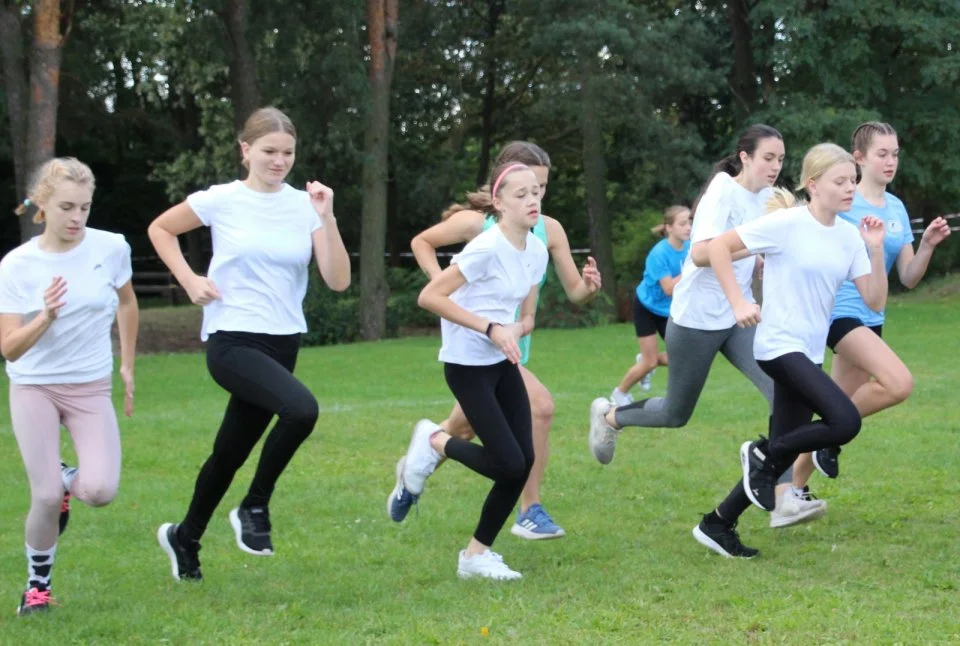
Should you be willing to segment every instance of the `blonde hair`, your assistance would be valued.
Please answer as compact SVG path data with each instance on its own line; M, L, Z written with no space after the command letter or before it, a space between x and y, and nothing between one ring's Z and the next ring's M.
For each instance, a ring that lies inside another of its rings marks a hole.
M850 163L856 165L853 155L836 144L830 143L823 143L813 146L806 154L803 160L800 181L795 190L797 191L806 190L808 183L817 180L833 167L842 163ZM766 212L770 213L777 210L789 208L806 203L802 201L798 202L795 195L786 189L779 188L774 189L773 195L766 201Z
M285 113L274 107L266 107L255 110L245 121L243 129L238 138L239 143L253 144L258 139L266 135L278 132L288 134L296 140L297 136L296 130L291 120ZM244 159L243 166L249 168L248 162Z
M92 192L95 188L95 178L90 168L84 163L73 157L61 157L48 160L35 171L32 181L27 193L27 199L15 209L16 215L21 216L26 213L31 206L38 207L32 218L33 223L39 224L45 222L45 217L41 204L46 203L51 197L60 183L64 181L70 181L82 186L89 186Z
M551 161L549 155L539 146L530 142L522 141L512 141L504 146L493 163L494 169L501 168L506 164L521 163L529 167L538 166L551 168ZM454 203L444 210L441 216L441 220L445 220L458 212L465 210L473 210L485 214L494 212L492 198L490 191L492 186L488 183L481 187L475 192L466 193L466 204Z
M651 232L658 236L663 237L667 237L667 227L673 225L678 217L685 212L691 212L688 207L681 205L674 205L667 208L664 214L663 222L652 228Z

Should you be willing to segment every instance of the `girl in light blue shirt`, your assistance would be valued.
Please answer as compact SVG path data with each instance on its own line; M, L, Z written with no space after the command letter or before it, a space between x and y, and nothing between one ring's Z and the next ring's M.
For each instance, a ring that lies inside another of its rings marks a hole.
M629 369L611 395L611 401L618 407L634 402L629 390L642 380L644 390L650 390L649 378L658 365L667 365L667 353L658 353L657 334L664 340L672 300L673 288L679 282L683 264L689 251L691 230L691 213L688 207L676 205L666 209L663 222L651 231L663 237L651 250L646 259L643 278L637 286L633 302L633 317L636 337L641 351L636 358L636 363Z
M895 264L901 283L908 288L914 288L925 274L935 248L950 235L950 227L944 218L938 216L924 229L918 249L914 250L910 220L902 201L886 190L896 175L899 159L899 146L896 132L890 124L872 121L860 125L853 134L853 153L862 175L850 211L838 215L858 227L865 216L874 215L885 224L884 260L888 273ZM909 369L881 337L885 313L870 311L852 283L846 282L838 292L831 320L827 344L834 352L831 377L853 401L863 418L904 401L912 391L913 379ZM838 471L837 447L801 455L794 464L792 486L797 490L804 489L815 468L828 477L837 477ZM790 485L782 482L777 495L782 495Z

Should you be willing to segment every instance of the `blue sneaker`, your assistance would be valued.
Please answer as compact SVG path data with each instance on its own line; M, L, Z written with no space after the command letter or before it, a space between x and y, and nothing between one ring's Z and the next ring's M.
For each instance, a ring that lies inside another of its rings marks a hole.
M534 504L524 513L518 513L517 519L510 532L516 536L530 540L538 540L558 538L565 536L565 531L557 525L540 504Z
M398 523L403 521L408 514L412 506L417 503L419 496L413 494L407 490L403 483L402 476L404 468L405 457L398 461L396 469L396 484L394 489L389 496L387 502L387 513L391 520Z

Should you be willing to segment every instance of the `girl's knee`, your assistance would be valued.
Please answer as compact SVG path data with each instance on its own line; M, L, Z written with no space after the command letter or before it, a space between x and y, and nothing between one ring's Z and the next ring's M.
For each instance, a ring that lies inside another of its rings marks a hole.
M885 388L892 398L898 403L905 401L913 391L914 385L914 380L913 376L907 369L883 384Z
M535 425L549 427L554 417L555 407L554 401L549 392L545 391L537 394L531 398L531 412Z
M86 504L92 507L100 507L105 506L111 503L117 494L117 486L113 486L108 483L94 483L88 487L84 484L71 493L77 498Z
M280 413L280 417L295 427L302 430L306 436L312 432L319 416L319 405L315 397L311 395L301 397L287 405Z
M62 489L59 486L55 488L51 487L40 491L35 490L31 492L31 509L37 512L54 514L60 510L63 497Z
M837 435L837 445L843 445L849 443L859 434L862 426L862 419L859 413L851 403L849 407L845 407L842 411L838 411L831 419L831 423Z

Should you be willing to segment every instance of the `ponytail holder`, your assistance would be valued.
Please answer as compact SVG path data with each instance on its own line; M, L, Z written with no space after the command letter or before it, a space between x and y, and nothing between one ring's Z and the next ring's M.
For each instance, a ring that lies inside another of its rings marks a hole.
M32 203L30 199L28 198L26 198L23 202L23 206L25 207L29 207Z
M517 163L508 166L503 170L497 178L493 185L493 188L491 194L491 198L495 197L497 193L500 184L504 177L510 172L517 169L522 168L527 168L527 164Z

